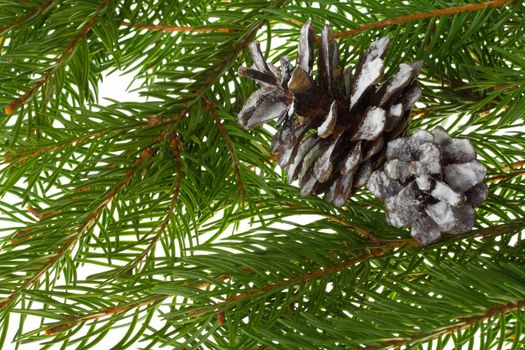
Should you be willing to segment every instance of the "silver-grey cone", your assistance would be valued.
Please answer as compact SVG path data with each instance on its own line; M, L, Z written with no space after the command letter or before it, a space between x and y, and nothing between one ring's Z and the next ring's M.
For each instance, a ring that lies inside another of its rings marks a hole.
M419 129L411 137L395 139L388 144L384 169L376 171L369 178L367 187L376 197L385 202L386 220L390 225L397 227L410 227L412 236L424 244L428 244L440 238L442 232L457 234L471 230L475 222L475 207L486 199L488 188L483 182L487 170L476 158L475 149L468 139L453 139L440 126L429 132Z

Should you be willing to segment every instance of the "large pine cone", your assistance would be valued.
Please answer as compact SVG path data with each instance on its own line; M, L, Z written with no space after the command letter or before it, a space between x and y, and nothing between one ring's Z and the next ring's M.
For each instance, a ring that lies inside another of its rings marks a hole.
M321 34L317 66L317 81L312 77L315 35L312 24L308 22L302 27L295 68L286 57L282 58L279 69L265 62L257 42L252 43L249 48L254 62L253 68L240 67L239 75L257 80L263 86L249 97L239 115L239 122L243 127L250 129L272 119L279 118L277 125L278 131L274 137L272 151L277 157L279 165L286 170L289 184L298 178L302 195L325 193L324 198L341 207L354 189L364 186L372 171L382 166L385 158L385 145L389 141L403 135L407 131L410 110L421 94L421 90L416 85L415 79L422 65L421 61L400 65L396 73L379 87L374 86L383 79L384 67L383 59L389 46L389 38L385 37L372 43L362 56L353 76L348 68L344 71L339 62L338 48L329 28L325 26Z
M411 227L411 235L422 243L427 244L440 238L441 232L462 233L472 229L476 216L474 208L486 199L488 188L482 181L486 173L486 168L476 160L476 151L468 139L453 139L441 127L437 127L430 133L423 130L417 130L412 137L396 139L388 144L384 171L375 171L369 179L367 187L377 197L385 202L388 224L397 227Z

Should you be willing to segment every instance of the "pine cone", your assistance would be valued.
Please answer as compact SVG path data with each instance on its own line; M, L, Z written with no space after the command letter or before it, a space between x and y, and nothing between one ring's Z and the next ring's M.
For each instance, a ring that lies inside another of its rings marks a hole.
M386 220L390 225L397 227L411 227L411 235L425 245L440 238L442 232L457 234L472 230L476 216L474 208L486 199L488 188L482 181L486 173L486 168L476 160L476 151L468 139L453 139L440 127L436 127L432 133L419 129L410 137L396 139L387 145L386 162L382 171L375 171L369 178L367 187L375 196L384 201L387 213Z
M403 135L408 127L410 110L422 92L416 85L415 79L422 65L421 61L400 65L396 73L379 87L374 87L383 77L384 69L383 60L389 45L389 38L385 37L372 43L362 56L353 76L348 68L345 72L339 62L338 48L329 28L325 26L321 34L317 65L317 80L312 77L315 35L312 24L308 22L302 27L295 68L287 57L282 58L280 70L265 62L257 42L249 46L254 63L252 68L240 67L239 75L257 80L263 86L249 97L239 115L239 124L248 129L275 118L279 118L271 152L277 156L278 164L286 170L289 184L298 178L302 195L325 193L324 198L341 207L355 189L364 186L372 171L382 166L385 158L385 145L391 140Z

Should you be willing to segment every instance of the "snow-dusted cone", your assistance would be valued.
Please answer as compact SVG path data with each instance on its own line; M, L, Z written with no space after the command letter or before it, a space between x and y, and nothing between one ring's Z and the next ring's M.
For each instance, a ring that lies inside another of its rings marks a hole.
M411 227L411 235L425 245L440 238L442 232L457 234L471 230L475 222L476 214L474 208L486 199L488 187L482 182L486 173L486 168L476 160L476 151L468 139L452 139L442 127L437 127L430 133L419 128L411 137L397 139L388 143L384 170L375 171L368 180L367 187L375 196L385 202L387 223L396 227Z
M298 180L303 195L324 193L325 199L339 206L343 205L354 189L364 186L372 171L382 166L385 158L385 145L391 140L403 135L407 129L410 110L421 94L415 82L422 63L401 64L396 72L379 87L375 86L383 79L384 67L384 57L389 45L389 37L382 38L372 43L362 56L353 74L349 69L344 70L340 64L337 45L328 27L324 28L321 34L317 63L317 78L312 77L315 36L312 25L308 22L302 27L295 67L285 58L281 59L281 67L277 68L264 61L257 42L249 46L254 62L253 68L242 67L239 72L241 76L252 78L261 83L261 88L251 95L239 114L239 124L248 129L278 117L278 130L273 140L272 149L280 166L286 169L289 183Z

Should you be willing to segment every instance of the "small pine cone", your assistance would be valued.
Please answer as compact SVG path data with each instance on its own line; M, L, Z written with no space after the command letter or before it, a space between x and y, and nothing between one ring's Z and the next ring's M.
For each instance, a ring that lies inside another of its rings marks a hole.
M457 234L466 232L472 229L476 216L474 208L486 199L488 190L486 184L482 182L487 170L476 158L476 151L468 139L453 139L442 127L437 127L430 133L419 128L411 137L395 139L388 144L384 169L376 171L369 178L367 187L376 197L385 202L387 216L386 221L391 225L397 227L411 227L411 235L423 244L428 244L440 238L442 232Z
M264 61L257 42L249 47L255 64L252 68L241 67L239 74L256 80L263 86L251 95L239 114L239 124L248 129L278 117L277 130L272 143L272 153L276 155L279 165L286 170L289 183L298 179L302 195L324 194L324 199L341 207L354 190L365 185L372 171L383 165L386 151L384 146L391 140L403 135L408 127L410 110L422 93L415 81L422 65L421 61L400 65L397 71L379 87L375 88L384 76L384 58L389 45L389 37L382 38L372 43L362 56L353 75L349 69L344 70L340 64L336 41L327 26L322 30L317 63L317 78L312 77L315 35L312 24L308 21L301 30L296 65L292 65L286 57L282 59L280 70Z

